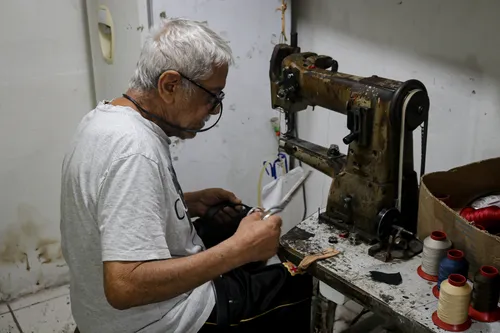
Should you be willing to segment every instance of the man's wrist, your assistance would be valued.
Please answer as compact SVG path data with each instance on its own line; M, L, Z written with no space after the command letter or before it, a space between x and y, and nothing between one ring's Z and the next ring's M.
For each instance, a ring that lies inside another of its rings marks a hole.
M226 257L231 264L232 267L238 267L248 263L248 261L245 254L246 250L242 242L236 239L232 236L219 244L221 248L225 253Z

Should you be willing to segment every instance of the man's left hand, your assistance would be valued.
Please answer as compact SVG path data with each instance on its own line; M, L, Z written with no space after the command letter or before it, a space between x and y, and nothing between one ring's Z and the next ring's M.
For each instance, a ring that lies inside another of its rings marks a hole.
M230 202L234 204L241 204L241 200L236 197L234 193L225 190L220 188L210 188L204 190L186 193L185 194L185 200L189 210L191 217L201 217L205 215L210 207L211 207L224 202ZM237 213L234 208L227 207L224 211L217 214L216 219L222 222L229 222Z

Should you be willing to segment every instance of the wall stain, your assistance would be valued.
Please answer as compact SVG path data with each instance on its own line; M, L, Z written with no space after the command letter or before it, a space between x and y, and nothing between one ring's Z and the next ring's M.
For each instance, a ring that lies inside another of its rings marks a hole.
M49 251L50 247L48 246L53 245L57 245L59 241L52 239L41 239L38 243L38 245L36 251L39 251L38 256L38 260L43 264L49 263L53 260L58 260L62 259L62 252L60 246L58 252L55 258L51 254Z
M47 221L43 219L36 209L32 206L25 204L20 204L18 208L18 221L9 225L2 233L0 244L0 263L21 263L26 264L26 270L30 272L31 266L28 259L29 253L36 252L39 260L42 264L63 260L62 252L59 239L45 236Z
M274 45L278 44L278 39L277 35L273 33L270 40L271 44Z
M246 56L248 59L252 59L253 57L253 55L255 51L255 46L252 46L250 50L247 51Z
M31 270L30 264L29 263L28 254L24 252L23 254L24 256L23 260L20 262L24 262L25 259L26 262L26 270L29 271Z

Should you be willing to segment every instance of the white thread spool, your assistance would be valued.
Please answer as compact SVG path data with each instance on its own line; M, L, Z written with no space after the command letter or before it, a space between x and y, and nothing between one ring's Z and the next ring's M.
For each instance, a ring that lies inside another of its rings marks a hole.
M467 280L465 276L457 274L451 274L448 278L441 283L440 290L440 295L438 303L438 309L433 313L432 318L434 324L443 329L449 331L459 332L467 330L471 325L471 321L468 314L472 290L471 286L467 284Z
M448 250L451 248L452 244L445 233L441 231L433 231L430 236L425 239L423 243L422 262L418 269L418 274L423 278L430 281L437 282L439 269L439 265L441 261L446 255Z

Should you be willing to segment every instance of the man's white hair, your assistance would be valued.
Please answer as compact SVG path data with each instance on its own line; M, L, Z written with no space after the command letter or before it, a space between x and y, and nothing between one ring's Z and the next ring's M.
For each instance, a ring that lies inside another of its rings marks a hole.
M129 88L141 91L147 91L157 88L158 80L162 73L168 70L175 70L193 80L199 80L208 79L212 74L214 66L231 65L233 61L232 53L227 41L224 40L203 22L179 18L168 18L161 21L160 25L153 29L144 44L141 53L135 72L130 81Z

